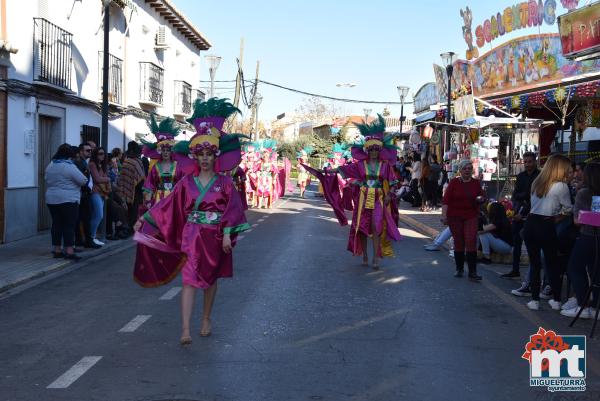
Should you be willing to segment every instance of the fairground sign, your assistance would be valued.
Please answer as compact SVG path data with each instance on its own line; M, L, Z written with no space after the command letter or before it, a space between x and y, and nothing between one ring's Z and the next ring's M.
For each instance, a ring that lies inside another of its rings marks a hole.
M596 56L600 56L600 1L585 7L572 11L564 15L559 17L558 22L563 55L570 59Z

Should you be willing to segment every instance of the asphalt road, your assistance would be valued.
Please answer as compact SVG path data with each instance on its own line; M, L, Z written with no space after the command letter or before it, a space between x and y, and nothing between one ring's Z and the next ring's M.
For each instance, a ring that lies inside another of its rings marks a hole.
M424 237L408 229L403 229L404 241L395 245L396 258L385 260L379 273L371 271L345 251L348 227L340 227L322 200L292 198L281 203L278 209L253 211L248 214L254 229L243 236L234 252L235 278L221 281L213 318L213 335L207 339L198 336L202 298L198 297L192 346L180 347L179 278L167 286L149 290L137 286L131 279L134 251L126 251L40 284L0 301L0 401L64 400L77 401L96 400L121 401L182 400L255 401L278 400L600 400L600 356L598 341L587 339L587 392L583 394L553 394L529 387L529 364L521 358L526 343L539 326L565 334L589 334L590 321L579 323L574 330L567 327L569 320L548 309L533 313L525 308L525 300L507 294L518 283L497 277L506 267L492 266L483 271L484 281L479 284L452 277L453 262L445 252L423 252Z

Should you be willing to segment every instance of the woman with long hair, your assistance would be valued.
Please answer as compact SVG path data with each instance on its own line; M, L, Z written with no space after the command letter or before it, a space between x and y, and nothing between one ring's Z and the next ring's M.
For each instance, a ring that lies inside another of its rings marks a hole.
M462 277L464 272L464 263L466 258L469 270L468 276L471 281L478 281L483 278L477 274L477 242L478 220L480 206L483 201L484 194L479 181L473 177L473 165L471 161L466 159L459 162L459 175L450 181L443 197L442 216L441 220L443 224L449 226L454 242L454 256L456 267L455 277Z
M553 294L553 299L549 299L549 304L553 310L561 310L561 291L560 268L558 264L557 250L559 245L555 224L572 213L572 205L568 183L572 179L573 170L569 158L561 155L552 155L548 159L540 173L532 183L531 202L531 209L524 227L523 236L527 249L530 261L530 265L532 300L526 304L531 310L539 310L542 262L542 252L543 252Z
M110 179L108 176L108 164L105 149L102 147L98 147L93 150L89 166L91 177L92 175L93 185L91 198L92 210L92 214L90 226L92 241L97 245L104 245L104 243L97 239L97 230L103 218L104 213L104 202L108 197L111 191Z
M421 207L421 211L430 211L430 202L432 198L428 185L427 186L428 179L431 169L428 158L424 157L421 163L421 175L418 182L419 186L419 191L421 195L422 201Z
M51 232L54 258L64 258L78 260L80 257L74 253L75 231L81 194L81 187L87 183L87 178L81 173L72 160L76 157L78 150L74 150L69 144L65 143L59 147L45 171L46 191L45 200L50 212L52 220Z
M211 314L216 295L218 279L233 276L232 248L235 244L237 234L250 228L246 221L240 196L230 175L222 173L233 169L241 160L241 148L238 135L228 135L221 131L224 122L232 114L239 111L232 104L220 99L212 98L205 102L198 99L194 106L194 113L188 121L194 124L197 133L189 140L189 151L196 160L198 168L196 172L187 175L177 183L170 195L154 205L135 226L138 249L134 273L135 282L145 287L154 287L168 283L182 270L183 288L181 299L182 325L181 345L189 345L192 341L190 334L190 324L196 291L201 288L204 292L204 304L200 335L204 337L211 335Z
M584 169L582 187L578 192L576 196L573 211L575 224L580 225L580 231L572 250L568 265L568 274L574 289L577 301L577 305L571 308L561 310L561 314L566 316L573 317L583 308L581 312L580 317L585 319L593 317L593 310L586 303L585 295L586 297L590 285L588 277L594 277L595 262L598 257L598 240L595 227L579 223L579 211L591 211L592 199L593 196L600 196L600 162L593 162L586 165ZM597 286L593 293L593 299L596 300L600 298L600 293ZM596 275L596 285L600 285L600 273Z

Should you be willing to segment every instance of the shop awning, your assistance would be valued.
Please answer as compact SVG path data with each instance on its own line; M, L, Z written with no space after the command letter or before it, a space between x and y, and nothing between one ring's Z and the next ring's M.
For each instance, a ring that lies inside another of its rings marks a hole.
M414 122L417 123L418 123L433 119L436 117L436 111L430 111L419 115L415 117Z
M500 117L490 116L492 117L476 116L463 121L462 124L476 128L484 128L491 125L539 125L543 123L543 121L538 119L525 119L525 120L517 118Z

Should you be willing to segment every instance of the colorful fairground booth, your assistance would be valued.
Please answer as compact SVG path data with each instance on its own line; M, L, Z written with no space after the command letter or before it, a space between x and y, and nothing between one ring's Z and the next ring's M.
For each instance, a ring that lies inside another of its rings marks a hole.
M422 137L440 135L439 150L450 174L457 171L458 160L469 157L473 162L477 176L488 185L488 195L496 197L511 192L513 177L523 169L522 159L525 152L535 152L542 161L553 152L566 152L575 160L590 160L600 155L600 113L600 32L600 1L577 9L578 1L562 1L565 14L557 18L557 4L554 0L522 2L506 8L476 27L474 37L471 30L472 16L470 8L460 11L464 21L463 35L467 43L467 60L458 60L453 63L451 83L454 119L452 123L447 123L445 107L436 112L436 118L420 124ZM559 32L529 35L511 40L479 55L479 49L490 45L493 40L511 31L544 25L555 26ZM446 71L439 66L433 66L439 94L447 93ZM445 102L440 95L440 105Z

